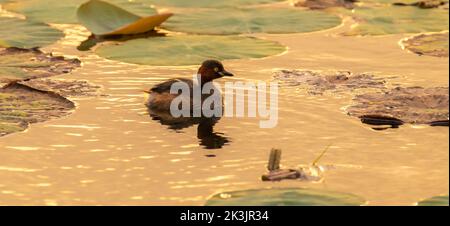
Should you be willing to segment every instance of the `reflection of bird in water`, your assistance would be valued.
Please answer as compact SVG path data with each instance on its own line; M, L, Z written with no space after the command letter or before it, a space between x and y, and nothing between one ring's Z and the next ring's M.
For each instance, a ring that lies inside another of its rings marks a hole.
M199 139L200 145L204 146L207 149L219 149L231 141L221 133L214 132L214 125L221 119L216 117L209 118L205 117L173 117L169 112L153 111L149 108L149 113L153 120L157 121L173 130L177 131L194 126L194 125L198 125L197 132L197 138Z
M200 144L204 146L208 149L217 149L222 148L225 144L229 143L229 138L225 137L223 133L217 133L213 131L213 126L217 123L219 119L205 118L200 120L200 122L197 129L197 136L199 140L200 138Z
M199 81L194 81L190 79L186 79L182 78L178 79L171 79L165 82L156 85L149 91L145 91L150 95L145 105L148 107L150 115L153 119L159 121L162 125L166 125L170 128L168 129L179 130L190 127L194 125L198 125L197 136L200 141L200 144L208 149L217 149L222 148L225 144L229 143L229 139L224 136L220 133L215 133L213 129L214 125L220 120L220 117L206 117L202 115L201 117L173 117L170 111L170 107L173 100L180 95L186 95L185 97L189 99L191 113L196 108L201 108L201 106L194 106L193 95L194 84L199 84L202 89L203 85L216 79L226 76L233 76L233 74L227 72L219 61L213 60L208 60L203 62L198 71ZM182 93L180 94L171 94L170 91L173 85L178 82L184 82L189 88L191 92L187 95ZM202 94L201 97L201 105L204 100L216 92L216 89L210 94ZM210 106L214 108L215 106Z

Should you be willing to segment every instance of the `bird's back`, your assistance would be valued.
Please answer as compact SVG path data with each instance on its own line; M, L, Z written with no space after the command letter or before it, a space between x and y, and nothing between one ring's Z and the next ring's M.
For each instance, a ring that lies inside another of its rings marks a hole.
M178 82L182 82L187 84L190 88L190 93L192 93L193 81L185 78L177 78L175 79L171 79L156 85L150 89L148 100L146 102L146 106L153 110L158 111L170 111L170 107L172 100L176 98L180 94L172 94L170 93L172 85ZM190 98L190 94L188 94L185 98Z
M170 93L170 92L172 85L173 85L178 82L181 82L186 83L191 89L193 86L193 81L189 79L183 78L178 78L174 79L171 79L164 82L156 85L152 88L150 89L151 93L156 93L161 94L166 93Z

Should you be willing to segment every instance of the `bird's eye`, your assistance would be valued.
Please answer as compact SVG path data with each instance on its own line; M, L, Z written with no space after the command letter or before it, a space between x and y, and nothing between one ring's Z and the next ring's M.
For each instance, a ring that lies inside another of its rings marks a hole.
M214 70L215 72L219 72L219 68L217 67L215 67Z

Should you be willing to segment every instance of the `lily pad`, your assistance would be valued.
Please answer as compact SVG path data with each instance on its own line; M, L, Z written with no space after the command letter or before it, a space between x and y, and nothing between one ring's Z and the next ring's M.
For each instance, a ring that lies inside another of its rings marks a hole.
M312 189L294 188L280 188L278 189L242 190L244 191L225 192L217 194L212 197L206 202L205 206L359 206L364 204L365 200L357 196L351 194Z
M397 119L398 122L402 122L416 124L434 124L434 122L441 122L439 125L446 125L442 122L446 121L448 126L449 114L449 91L448 87L433 87L429 88L415 87L408 87L406 88L398 87L386 92L376 93L369 93L356 96L354 100L355 104L347 108L348 114L365 120L370 119L381 119L385 120L390 119Z
M160 66L169 66L198 65L206 59L212 58L219 60L251 58L259 58L279 54L285 51L285 47L275 42L248 37L232 36L211 36L194 35L190 36L154 37L153 38L130 40L120 45L103 45L96 49L96 53L100 56L108 59L137 64Z
M351 31L347 32L346 35L380 35L404 33L414 33L435 32L439 32L444 30L448 30L449 24L449 18L448 11L441 9L428 9L426 10L415 7L410 7L391 6L387 7L365 8L358 8L354 9L354 13L350 14L352 16L358 21L357 25L353 27Z
M393 3L394 5L403 6L415 6L423 9L427 9L443 7L446 5L448 5L448 1L446 0L425 0L419 1L415 0L417 1L411 3L408 1L407 3L403 2L397 2Z
M7 10L25 15L30 20L38 21L48 23L70 24L74 24L78 23L76 15L77 8L87 0L16 0L12 0L4 5L3 3L3 8ZM152 15L156 13L156 10L148 6L128 0L106 0L109 2L125 9L133 13L141 16Z
M389 4L403 6L416 6L420 8L436 8L446 4L448 4L449 0L358 0L362 2L375 3Z
M32 22L25 20L13 18L5 17L0 17L0 47L9 47L30 48L46 46L55 42L64 36L62 32L47 25L43 23L36 22Z
M44 53L39 50L35 49L8 48L4 49L0 48L0 82L7 82L52 76L70 72L74 69L80 66L80 61L76 59L66 59L63 57L55 57Z
M116 6L106 2L97 0L91 0L78 7L77 16L80 22L93 33L97 35L130 35L143 33L152 30L173 15L169 13L164 14L160 14L143 18Z
M286 0L226 0L224 1L214 0L161 0L138 0L139 2L143 2L151 4L158 6L181 7L185 7L208 8L212 8L216 7L218 8L225 7L229 7L244 6L262 4L285 1Z
M449 57L449 35L448 31L443 33L423 34L406 39L402 42L405 48L415 53L420 55L424 55L440 57Z
M389 4L398 3L405 3L405 4L409 3L413 3L418 1L420 0L359 0L360 2L377 3Z
M297 9L277 8L253 8L239 9L228 8L224 9L213 9L201 10L191 13L177 14L167 21L163 26L166 29L181 32L200 34L227 35L232 34L255 33L299 33L317 31L331 28L337 26L341 23L341 19L336 16L317 11L310 11Z
M386 88L386 81L382 78L378 78L371 74L362 73L354 74L352 72L348 71L327 72L303 70L282 70L275 73L274 78L284 86L306 86L309 94L316 95L321 95L328 91L338 92L345 91L353 91L359 89L374 89L378 90Z
M19 84L25 85L32 88L40 90L44 90L53 92L65 97L69 97L92 96L100 96L99 91L101 87L97 85L92 84L87 81L82 80L50 79L45 78L43 79L35 79L24 81L20 81Z
M294 5L297 7L306 7L310 9L316 10L320 10L335 7L341 7L345 8L350 9L354 8L354 3L358 1L356 0L301 0Z
M75 108L75 104L63 97L53 92L39 90L20 84L12 83L0 89L0 137L8 134L25 130L29 124L34 123L41 122L71 114L71 110Z
M418 206L449 206L449 196L436 196L434 197L420 201L418 204Z

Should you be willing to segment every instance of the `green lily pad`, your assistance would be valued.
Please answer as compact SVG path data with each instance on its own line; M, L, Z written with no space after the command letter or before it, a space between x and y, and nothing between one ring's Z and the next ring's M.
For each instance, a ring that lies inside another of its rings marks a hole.
M5 17L0 17L0 47L10 47L29 48L40 47L48 45L53 43L63 37L64 35L62 32L47 25L43 23L35 22L13 18Z
M196 7L200 8L229 7L244 6L262 4L285 1L286 0L226 0L224 1L212 0L159 0L138 0L139 2L143 2L151 4L158 6L179 7Z
M206 59L212 58L219 60L251 58L259 58L279 54L285 51L285 47L275 42L248 37L232 36L208 36L194 35L191 36L156 37L144 39L139 39L128 41L120 45L103 45L96 49L96 53L100 56L105 58L129 63L159 66L167 66L198 65Z
M436 196L434 197L420 201L418 204L418 206L449 206L449 196Z
M341 19L336 16L317 11L310 11L297 9L277 8L264 8L238 9L228 8L226 9L214 9L202 10L192 13L176 14L163 25L165 29L182 32L198 34L211 34L215 35L253 33L299 33L317 31L331 28L337 26L341 23Z
M440 57L449 57L449 35L448 31L443 33L423 34L407 39L402 42L405 48L415 53L420 55L424 55Z
M70 24L74 24L78 23L76 14L77 8L88 0L16 0L11 0L10 2L3 5L4 9L25 15L30 20L48 23ZM152 15L156 13L156 10L150 7L133 1L125 0L105 0L108 2L116 5L138 15L143 16Z
M205 205L208 206L359 206L364 204L365 200L357 196L351 194L312 189L294 188L282 188L278 189L271 189L249 190L219 193L210 198Z
M13 48L1 49L0 47L0 82L9 82L36 78L47 77L60 74L67 73L80 66L80 61L76 59L66 59L63 57L55 57L35 49L25 49Z
M359 23L353 27L351 31L347 32L346 35L384 35L388 34L411 33L437 32L445 30L448 30L449 24L449 18L448 11L441 9L427 9L427 10L414 7L388 6L390 7L362 8L355 8L353 13L349 15L354 16Z

